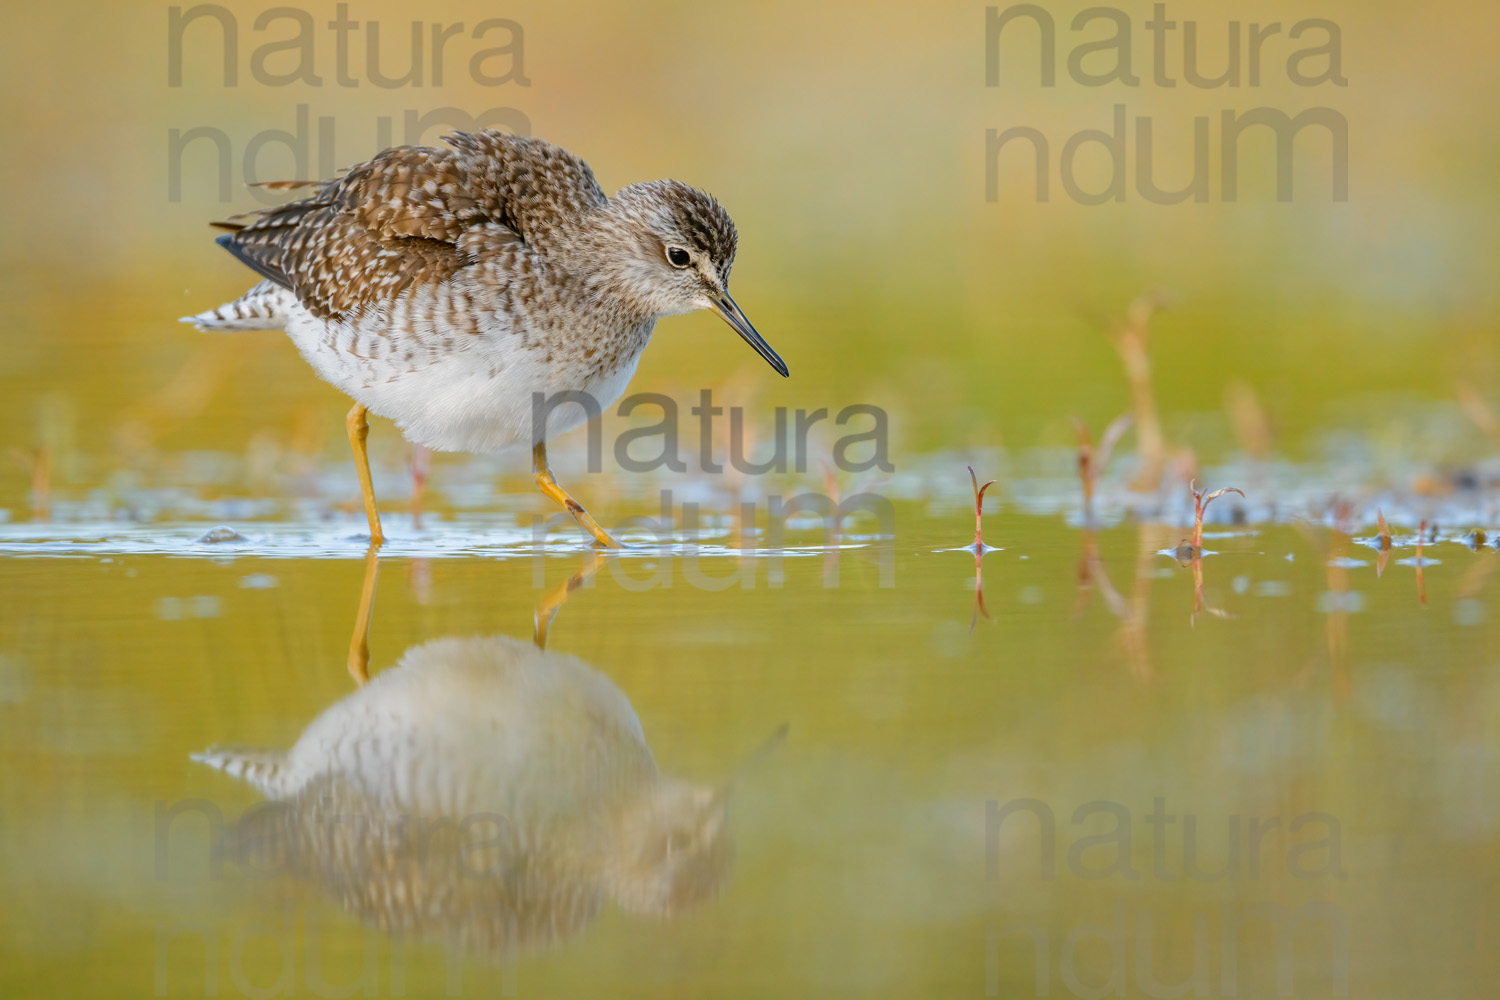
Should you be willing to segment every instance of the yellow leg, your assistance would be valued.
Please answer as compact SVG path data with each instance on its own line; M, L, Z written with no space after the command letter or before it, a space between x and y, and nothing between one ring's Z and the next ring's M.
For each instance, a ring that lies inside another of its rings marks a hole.
M359 606L351 639L347 666L350 674L360 687L368 682L368 665L370 657L368 642L368 634L372 613L378 575L378 560L377 547L372 544L367 551L366 561Z
M623 547L598 525L582 506L555 482L548 465L545 446L544 441L534 446L534 480L544 494L565 508L584 529L594 538L596 547L619 548Z
M534 609L534 641L538 648L545 649L549 628L557 613L567 601L574 591L583 585L603 565L604 557L596 551L585 556L583 565L569 580L543 595Z
M374 492L366 445L369 427L366 407L356 402L346 417L346 425L355 460L369 525L371 546L380 546L384 539Z

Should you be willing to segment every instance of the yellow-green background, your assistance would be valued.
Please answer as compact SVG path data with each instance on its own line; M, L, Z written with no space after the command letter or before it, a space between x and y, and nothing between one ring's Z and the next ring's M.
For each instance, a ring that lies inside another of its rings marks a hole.
M1455 377L1496 394L1496 134L1489 117L1500 81L1490 49L1500 15L1485 4L1324 3L1168 4L1169 17L1200 22L1200 61L1211 74L1223 65L1228 20L1283 24L1267 45L1262 86L1210 90L1150 85L1149 4L1130 4L1140 87L1080 87L1066 73L1070 45L1107 32L1067 28L1080 5L1050 5L1058 20L1059 84L1040 87L1030 25L1011 25L1001 43L1001 87L985 87L984 4L766 3L756 5L511 3L355 4L349 16L381 23L386 72L400 73L408 25L511 18L523 27L526 85L477 86L465 62L483 43L453 38L443 87L412 88L378 89L365 80L362 37L351 43L357 88L335 86L331 3L311 4L321 87L259 85L248 71L254 46L292 33L287 21L255 32L261 5L228 2L239 28L239 86L223 87L217 25L205 18L186 30L183 87L169 88L167 4L29 4L7 12L4 72L0 330L0 432L9 446L33 447L50 434L106 463L119 460L118 421L158 393L197 351L233 354L228 382L163 432L162 447L240 451L257 431L290 438L307 407L334 421L342 400L307 374L288 344L269 335L217 343L171 321L233 297L251 277L213 244L206 222L257 204L240 187L243 146L260 130L293 128L296 104L336 120L336 162L343 166L374 153L376 118L442 107L519 109L537 133L584 156L606 189L667 175L711 189L732 211L742 235L734 289L748 313L792 365L793 380L761 387L761 401L813 406L875 401L897 415L903 443L918 450L968 444L1065 443L1068 412L1097 426L1126 407L1126 392L1103 328L1141 291L1169 288L1177 305L1157 322L1153 343L1161 403L1184 442L1212 455L1230 444L1221 426L1190 415L1218 413L1226 383L1244 379L1259 392L1293 454L1354 395L1448 400ZM1162 184L1185 177L1190 119L1212 118L1212 202L1162 207L1131 192L1123 204L1077 206L1059 189L1056 160L1065 138L1084 128L1107 128L1114 103L1155 119ZM1295 200L1274 200L1270 142L1246 137L1240 202L1219 202L1218 113L1257 107L1334 107L1349 120L1349 202L1330 202L1326 136L1300 138ZM641 390L718 384L734 370L759 365L718 321L704 314L664 324L633 385ZM986 128L1038 127L1052 139L1053 200L1037 204L1019 152L1007 152L999 201L984 200ZM1346 86L1292 86L1284 71L1290 25L1313 16L1339 24ZM235 197L222 204L209 143L189 149L180 202L167 198L168 130L201 126L221 128L233 141ZM272 147L262 155L262 173L276 177L295 168ZM23 477L7 467L0 498L21 504ZM1173 75L1181 78L1181 26L1169 42Z
M1221 403L1231 381L1257 390L1286 454L1316 457L1323 431L1387 432L1466 381L1493 400L1500 386L1496 357L1495 8L1328 2L1167 5L1171 17L1201 22L1208 67L1220 65L1225 23L1327 17L1341 25L1347 87L1294 88L1271 66L1261 89L1040 88L1030 54L1006 62L1001 88L984 87L984 4L353 4L350 15L400 33L409 23L511 17L524 27L527 86L473 87L455 58L443 88L334 87L331 34L318 29L320 88L260 86L247 73L259 5L229 3L241 29L241 86L224 89L206 23L193 26L183 88L167 86L167 5L53 3L7 8L0 73L0 508L26 518L29 452L51 449L56 501L83 500L135 469L170 487L174 455L279 448L342 464L341 400L274 333L209 338L173 321L238 294L251 277L213 244L206 222L254 205L247 194L221 204L205 145L188 154L182 201L167 198L167 132L211 124L242 144L261 129L291 127L297 103L337 119L341 165L372 154L375 118L409 109L515 107L539 134L586 157L605 188L672 175L718 194L742 233L734 293L795 375L776 381L716 319L697 315L664 323L632 387L679 393L731 384L761 407L879 404L893 413L897 469L939 449L1069 443L1072 412L1097 429L1129 403L1106 327L1143 290L1169 287L1176 302L1152 327L1156 388L1172 440L1212 459L1235 447ZM1173 927L1157 968L1180 979L1193 907L1238 900L1335 900L1351 916L1351 996L1485 996L1496 973L1496 696L1491 552L1444 544L1419 604L1412 567L1327 569L1338 538L1283 529L1211 542L1205 598L1234 617L1194 616L1191 573L1152 553L1177 533L1127 525L1102 536L1104 563L1132 608L1146 655L1095 590L1077 611L1080 538L1056 520L1002 513L984 575L991 616L969 633L971 564L964 510L900 508L896 588L879 589L866 552L845 553L841 588L825 588L822 557L790 562L784 589L630 592L606 575L563 609L551 643L608 673L634 703L664 770L712 779L783 721L792 733L735 806L740 866L725 898L690 917L656 925L609 912L588 934L518 969L522 995L983 995L985 928L1024 918L1061 935L1106 917L1115 897ZM214 741L284 746L350 687L342 663L360 582L359 550L349 560L124 558L0 560L0 992L14 996L149 995L157 923L201 918L220 930L221 994L233 995L225 954L235 931L280 912L260 886L195 882L186 839L184 886L152 880L151 803L202 795L237 813L255 798L186 758ZM1331 204L1317 139L1299 157L1296 200L1277 204L1267 168L1245 166L1240 203L1159 206L1136 197L1104 207L1033 203L1024 172L1008 167L998 203L984 200L984 130L1035 125L1058 147L1077 129L1104 127L1118 101L1157 120L1162 166L1180 168L1189 119L1228 108L1333 106L1350 121L1350 201ZM1344 821L1346 880L1204 885L1036 880L1023 840L998 883L984 880L983 800L1044 798L1068 843L1070 810L1097 797L1122 802L1140 822L1157 795L1198 816L1215 843L1230 815L1327 811ZM384 567L371 645L378 670L411 645L446 635L529 633L535 592L529 560L389 560ZM332 929L335 954L352 964L363 931L332 903L296 887L284 890ZM443 954L431 947L413 958L408 994L439 994ZM1267 941L1254 940L1240 996L1273 996ZM1301 941L1298 995L1330 995L1313 936ZM210 617L164 621L162 599L218 598ZM1008 951L1000 969L1007 994L1030 995L1028 959ZM174 951L171 995L194 996L195 955ZM1433 462L1484 456L1484 438L1472 433ZM388 424L375 425L388 470L406 458ZM1363 595L1357 614L1326 613L1345 587ZM547 559L549 584L575 569L572 558ZM256 572L276 577L274 589L245 589ZM1049 5L1063 22L1083 5Z

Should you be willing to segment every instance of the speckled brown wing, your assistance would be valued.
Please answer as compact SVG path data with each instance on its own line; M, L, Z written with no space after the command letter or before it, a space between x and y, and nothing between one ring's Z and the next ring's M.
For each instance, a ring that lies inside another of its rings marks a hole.
M229 232L218 241L245 264L273 282L292 290L310 312L322 319L347 318L394 299L413 285L444 281L479 257L486 246L523 244L544 252L555 227L569 216L603 205L606 199L584 161L545 141L490 130L447 137L451 150L409 146L391 148L323 186L313 196L257 213L249 223L221 223Z

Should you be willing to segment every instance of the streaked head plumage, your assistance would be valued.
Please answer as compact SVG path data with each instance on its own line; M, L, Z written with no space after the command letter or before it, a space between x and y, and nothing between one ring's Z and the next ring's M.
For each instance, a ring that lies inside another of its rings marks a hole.
M715 311L781 375L788 375L786 364L755 330L729 294L729 281L737 250L737 230L728 213L714 196L673 179L635 184L623 189L612 199L609 214L621 228L626 256L618 275L629 294L654 316L671 316L704 309Z

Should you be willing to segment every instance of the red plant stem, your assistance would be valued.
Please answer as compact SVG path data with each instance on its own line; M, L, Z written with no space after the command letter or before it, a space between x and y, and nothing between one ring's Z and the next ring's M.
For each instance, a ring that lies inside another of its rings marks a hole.
M1094 489L1094 476L1092 466L1092 449L1089 445L1085 444L1079 446L1078 459L1078 471L1081 482L1085 512L1091 510L1092 500Z
M993 485L995 481L990 481L982 486L978 485L977 476L972 467L968 467L970 473L975 495L975 539L972 547L981 552L985 546L982 537L982 516L984 495L988 488Z

